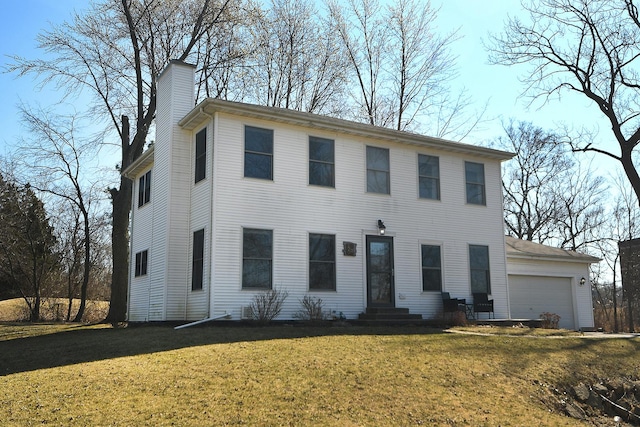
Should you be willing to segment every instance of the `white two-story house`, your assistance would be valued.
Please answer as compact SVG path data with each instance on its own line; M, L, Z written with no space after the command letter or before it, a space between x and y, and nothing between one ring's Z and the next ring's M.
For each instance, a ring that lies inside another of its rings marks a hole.
M470 300L473 292L486 292L494 300L496 317L509 318L509 305L501 185L501 162L512 157L511 153L301 112L211 99L206 99L194 107L194 67L174 60L158 78L156 141L124 174L135 182L132 214L130 286L128 316L130 321L198 320L227 314L238 320L255 295L267 289L285 289L289 295L278 319L292 319L305 295L322 298L326 309L341 313L350 320L372 307L401 307L430 319L442 313L442 292Z

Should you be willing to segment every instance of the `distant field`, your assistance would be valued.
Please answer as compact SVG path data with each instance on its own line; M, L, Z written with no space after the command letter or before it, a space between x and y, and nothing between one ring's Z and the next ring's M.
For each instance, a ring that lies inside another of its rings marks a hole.
M14 322L27 321L29 318L28 306L22 297L13 299L0 301L0 322ZM63 321L66 317L68 305L68 300L61 298L44 298L41 307L42 321ZM83 322L94 323L102 321L106 316L108 311L109 303L105 301L87 301ZM71 319L73 319L78 309L80 302L79 298L73 300Z
M640 339L588 339L577 337L544 338L506 335L505 329L492 336L447 333L423 327L208 326L176 330L170 327L149 325L115 329L107 325L40 324L0 325L0 418L3 426L48 425L91 426L219 426L230 425L267 426L576 426L594 425L564 416L562 407L567 387L581 381L591 383L599 378L638 377Z

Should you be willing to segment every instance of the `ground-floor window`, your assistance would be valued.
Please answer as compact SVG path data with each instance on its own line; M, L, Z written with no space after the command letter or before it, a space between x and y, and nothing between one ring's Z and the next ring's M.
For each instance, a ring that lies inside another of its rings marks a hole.
M193 242L192 265L192 290L199 290L203 289L204 273L204 229L193 232Z
M471 289L472 293L490 293L490 280L489 247L481 245L469 245L470 278L471 282Z
M423 291L442 291L442 283L441 250L440 246L434 245L421 245L422 267L422 279Z
M272 289L272 284L273 239L273 230L255 229L244 228L243 231L243 254L242 277L242 288L253 288Z
M136 253L135 258L135 272L134 270L135 277L143 276L147 274L148 256L148 249L140 252Z
M309 234L309 290L336 290L335 245L335 236L326 234Z

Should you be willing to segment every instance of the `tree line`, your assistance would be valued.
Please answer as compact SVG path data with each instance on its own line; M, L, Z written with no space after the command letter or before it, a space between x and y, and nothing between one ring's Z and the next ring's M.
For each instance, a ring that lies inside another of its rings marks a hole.
M156 108L156 77L173 58L196 65L196 100L211 97L305 111L457 140L467 136L482 119L482 109L474 112L467 92L452 90L456 69L452 47L458 37L457 30L437 31L438 10L430 1L404 0L388 3L372 0L323 1L299 0L102 0L73 15L70 20L39 33L38 44L46 56L36 59L13 56L7 71L39 78L40 83L60 87L64 101L82 94L91 100L85 112L105 133L96 136L93 146L116 140L120 151L119 171L131 164L150 141ZM523 15L508 20L502 32L491 36L486 46L495 65L531 65L525 76L529 95L544 104L560 93L569 92L593 104L611 124L610 138L582 129L541 130L533 124L514 121L505 125L505 135L491 142L518 154L505 171L505 214L507 233L522 238L595 254L611 250L614 239L636 237L635 218L640 186L632 156L640 138L636 96L640 83L634 69L640 49L638 12L633 0L523 0ZM69 186L64 191L42 184L37 188L68 203L79 215L81 235L91 236L88 204L96 197L95 184L83 179L74 184L74 171L63 160L85 146L67 132L56 133L61 122L73 130L73 116L40 121L45 112L23 107L23 118L54 154L39 159L33 154L32 171L56 159ZM112 266L111 304L107 321L120 322L126 317L129 213L133 183L121 176L117 185L110 183ZM579 152L608 156L620 164L625 175L615 181L620 199L612 209L603 177L596 177ZM612 273L616 271L615 257L603 256ZM57 158L56 140L69 142ZM618 151L600 143L608 139L616 142ZM86 244L82 266L90 265L88 252Z

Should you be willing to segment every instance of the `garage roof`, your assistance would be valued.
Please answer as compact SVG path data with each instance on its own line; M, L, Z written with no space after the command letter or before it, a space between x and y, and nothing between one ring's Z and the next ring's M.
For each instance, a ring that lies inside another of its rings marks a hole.
M505 236L505 240L507 257L522 258L532 258L556 260L570 260L578 262L593 263L598 262L602 259L593 256L540 244L529 241L519 239L509 236Z

